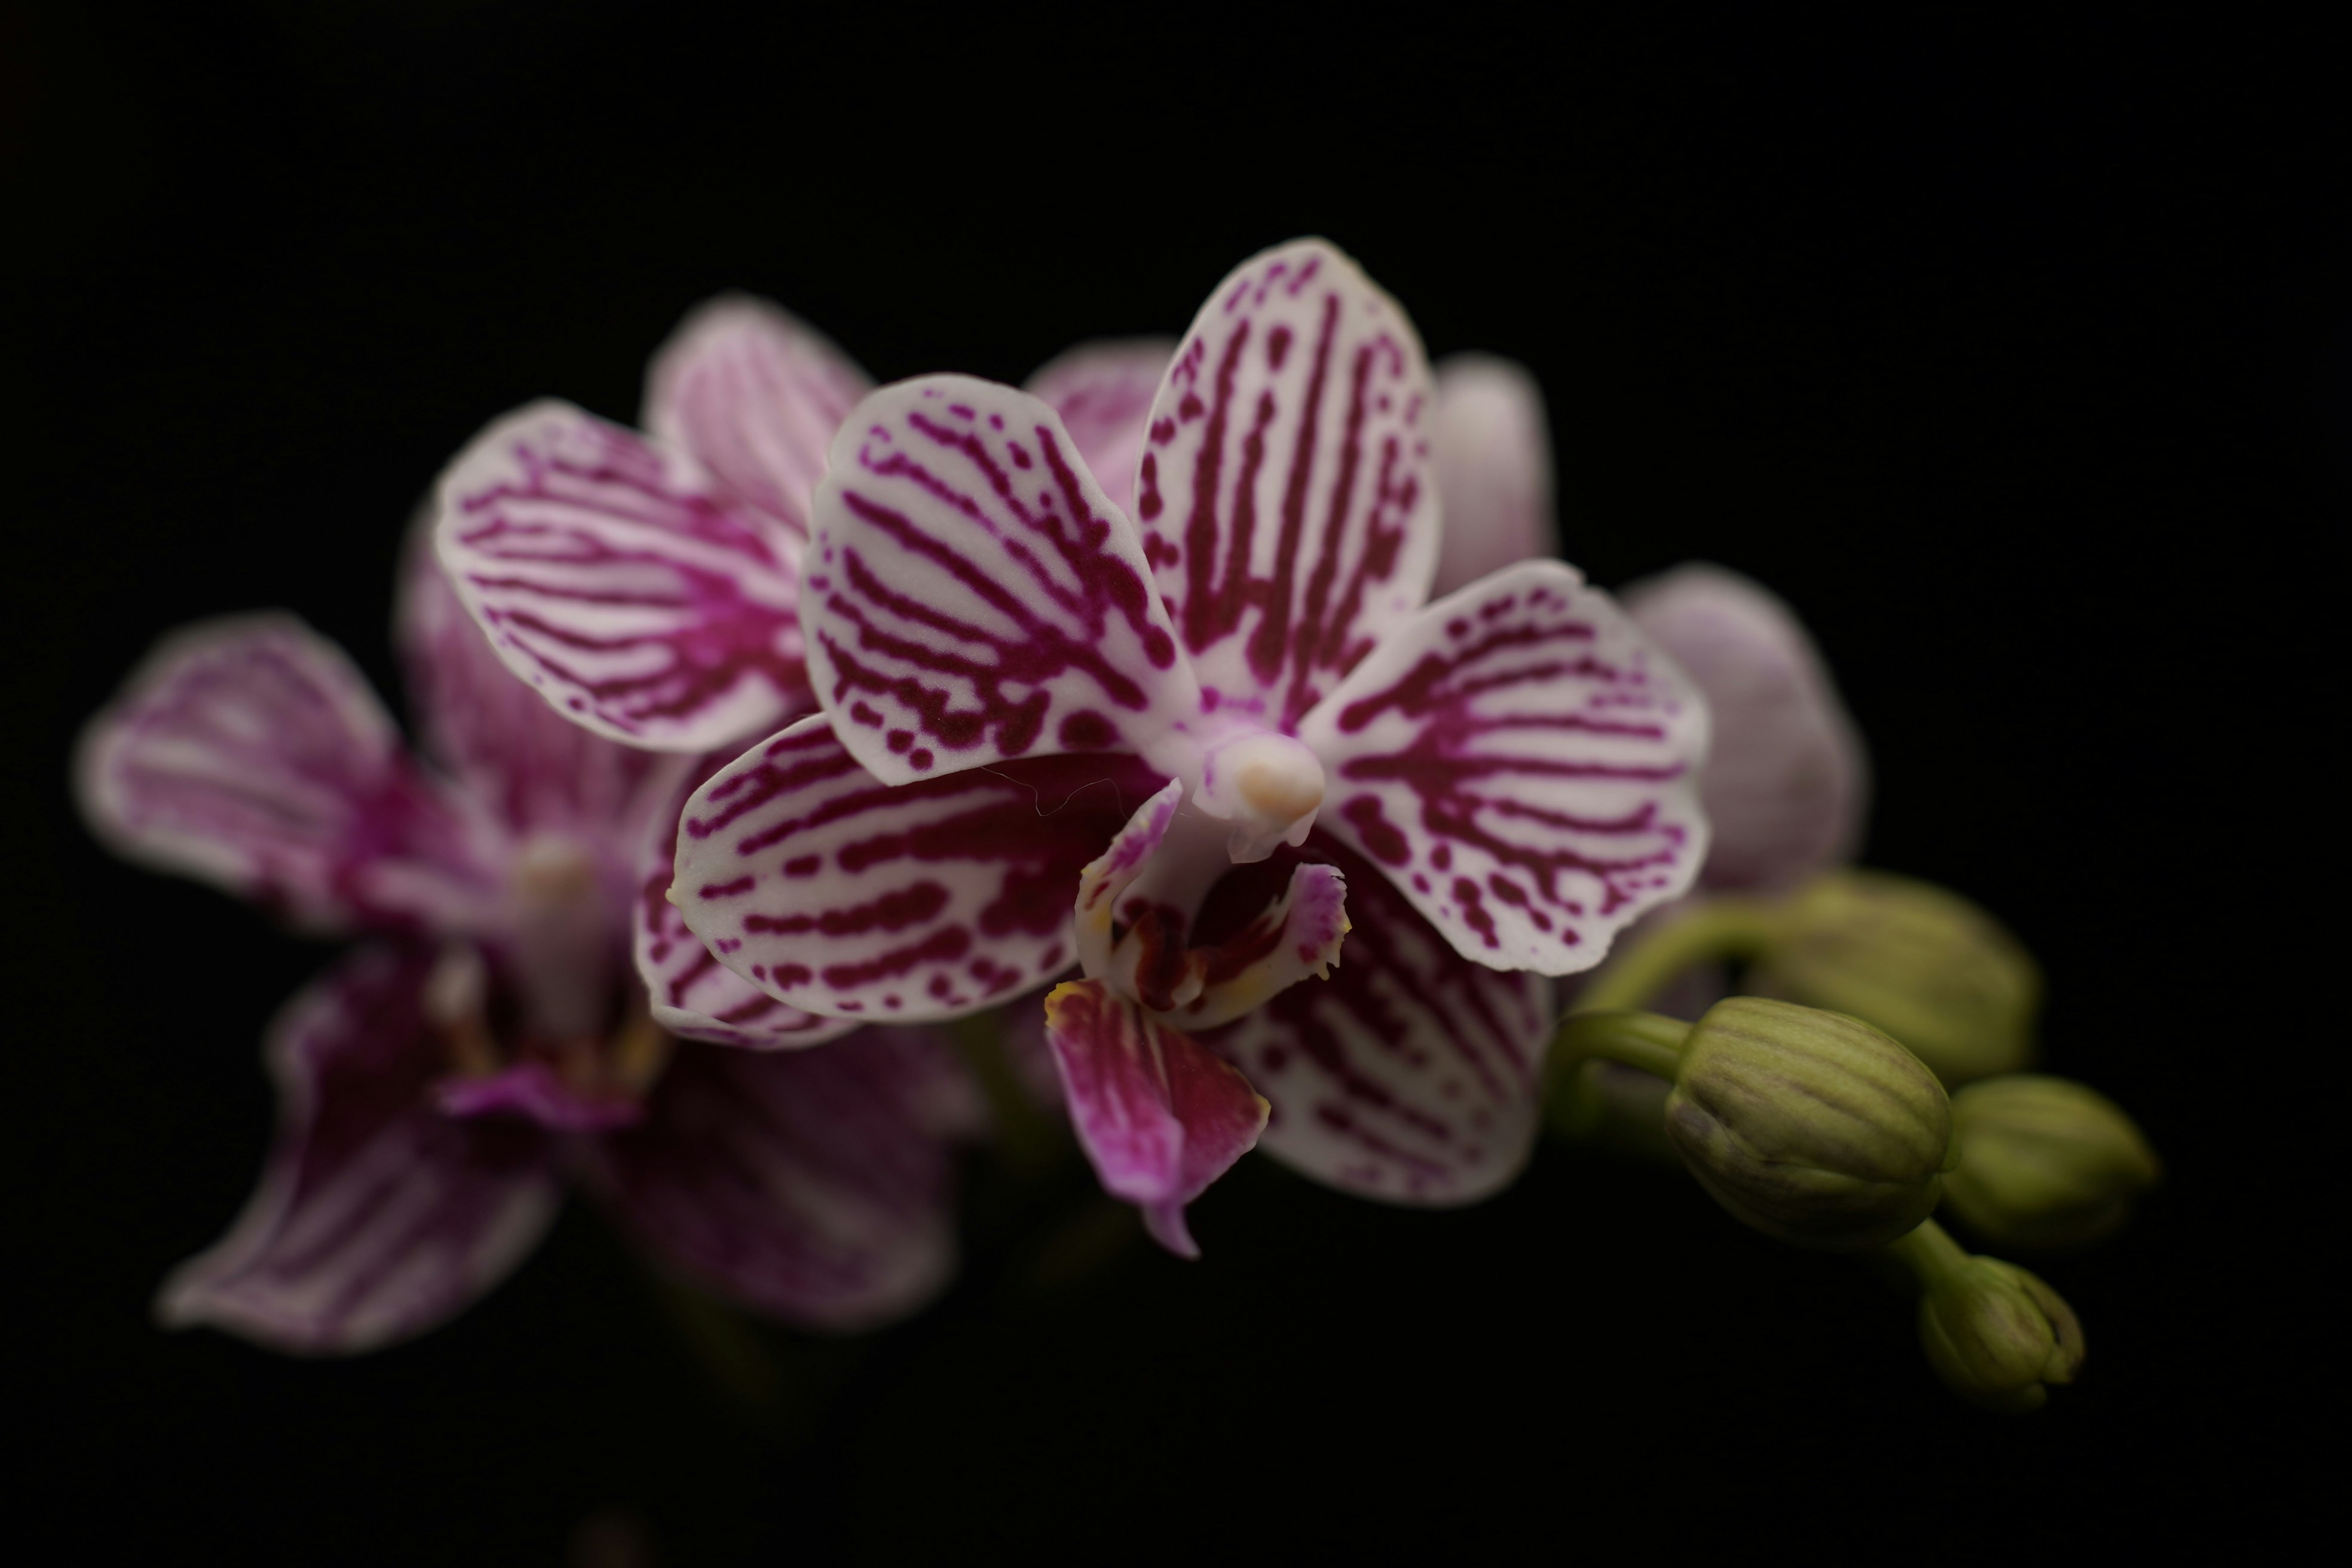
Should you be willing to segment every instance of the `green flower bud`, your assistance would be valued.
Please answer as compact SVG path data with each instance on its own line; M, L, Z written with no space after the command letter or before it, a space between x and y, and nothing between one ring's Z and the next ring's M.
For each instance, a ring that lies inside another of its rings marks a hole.
M1973 1083L1952 1096L1951 1108L1963 1163L1946 1183L1946 1200L1953 1214L1975 1234L2001 1246L2055 1247L2084 1243L2115 1229L2126 1217L2132 1200L2158 1181L2161 1167L2146 1140L2125 1111L2084 1085L2052 1077L2016 1074Z
M1974 1256L1928 1284L1918 1309L1922 1346L1937 1375L1965 1400L1987 1408L2007 1412L2028 1412L2046 1403L2048 1385L2072 1383L2084 1357L2084 1342L2079 1321L2065 1301L2043 1281L2028 1271L1995 1258Z
M1858 1019L1771 1000L1737 996L1716 1005L1688 1032L1665 1110L1666 1133L1695 1178L1734 1215L1768 1235L1803 1245L1851 1251L1883 1245L1918 1225L1937 1205L1940 1173L1958 1159L1946 1094L1932 1074L1897 1041Z
M1748 975L1749 989L1866 1019L1900 1040L1948 1085L2023 1068L2032 1057L2032 1027L2042 992L2038 969L2019 942L1983 910L1946 889L1886 873L1850 870L1822 878L1791 897L1780 910L1777 930Z

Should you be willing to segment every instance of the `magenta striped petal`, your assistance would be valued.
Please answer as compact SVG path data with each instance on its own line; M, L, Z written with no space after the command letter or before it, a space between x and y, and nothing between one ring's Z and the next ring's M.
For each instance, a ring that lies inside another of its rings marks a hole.
M1437 496L1428 472L1433 387L1419 341L1404 311L1329 244L1307 239L1262 254L1231 275L1199 312L1156 399L1137 485L1136 516L1160 588L1212 699L1290 730L1395 622L1424 603L1438 549Z
M797 610L798 539L787 527L733 498L692 460L559 401L536 403L490 426L441 478L436 547L466 607L482 626L501 660L565 716L614 742L663 751L701 752L763 731L808 702Z
M1702 887L1722 889L1787 887L1850 858L1861 837L1868 791L1866 752L1821 657L1794 614L1781 600L1748 578L1711 565L1691 564L1623 590L1625 610L1644 634L1671 656L1706 699L1714 718L1713 740L1700 795L1712 827L1712 844L1701 878Z
M1519 560L1554 555L1559 550L1549 424L1540 391L1525 366L1489 354L1467 353L1451 356L1436 367L1435 477L1442 502L1443 524L1433 596L1446 595Z
M1179 1257L1199 1257L1183 1209L1256 1142L1269 1109L1240 1073L1187 1034L1150 1021L1137 1008L1094 980L1059 985L1046 999L1047 1037L1058 1063L1072 1125L1107 1191L1139 1206L1152 1237Z
M1086 464L1109 500L1131 520L1137 466L1142 454L1151 405L1177 346L1171 339L1151 338L1081 343L1043 366L1029 380L1024 390L1055 408Z
M869 1329L915 1311L944 1287L955 1266L953 1140L972 1135L982 1114L976 1090L941 1039L917 1031L869 1029L820 1050L769 1056L685 1045L671 1062L642 1126L598 1141L593 1184L624 1226L649 1252L719 1293L798 1325L838 1331Z
M307 1353L358 1352L417 1334L449 1318L510 1272L543 1234L561 1195L545 1134L520 1119L451 1120L432 1105L431 1086L450 1068L419 1007L430 958L377 949L352 955L296 997L272 1028L266 1056L279 1093L280 1131L258 1188L226 1237L175 1271L160 1294L156 1311L169 1327L205 1323L281 1350Z
M836 432L847 413L870 388L870 380L830 342L770 301L732 293L709 300L688 314L656 353L648 371L642 423L656 439L693 457L729 490L803 542L808 536L810 499Z
M666 1030L685 1038L757 1050L793 1048L821 1044L859 1026L856 1020L810 1015L776 999L722 964L689 929L668 894L675 881L678 822L694 786L711 771L713 759L704 759L681 784L644 837L633 917L633 949L637 973L648 994L651 1015Z
M891 784L1020 756L1118 750L1148 752L1175 725L1198 715L1198 686L1177 649L1131 525L1103 494L1052 408L1024 392L971 378L939 375L887 386L862 403L843 429L817 499L817 536L807 564L805 621L811 679L850 752Z
M821 715L803 721L721 769L693 794L681 822L674 892L687 925L728 967L769 994L812 1013L903 1022L950 1018L1009 998L1059 973L1076 958L1071 911L1081 871L1161 780L1129 757L1037 757L905 785L885 785L858 765Z
M451 770L473 799L490 806L511 833L562 832L585 843L616 847L635 844L653 811L671 797L687 760L615 743L563 719L502 664L481 629L461 606L433 547L430 514L412 532L404 553L394 629L413 713L426 752Z
M495 826L411 761L392 721L344 654L289 615L258 615L202 623L166 638L85 729L75 758L78 801L92 829L121 855L246 895L302 924L331 930L371 921L461 929L479 922L496 897L505 840Z
M1555 1020L1552 983L1539 974L1498 971L1463 958L1375 869L1323 834L1311 835L1305 854L1344 870L1353 921L1341 962L1326 979L1296 984L1229 1026L1203 1036L1203 1042L1236 1065L1273 1106L1260 1148L1315 1179L1360 1195L1409 1205L1441 1205L1473 1202L1506 1185L1528 1162L1538 1128L1538 1075Z
M1432 605L1384 640L1301 730L1328 767L1330 783L1318 824L1373 860L1464 955L1494 967L1566 974L1599 963L1618 929L1693 884L1708 838L1696 788L1708 731L1706 702L1609 600L1560 562L1524 562Z

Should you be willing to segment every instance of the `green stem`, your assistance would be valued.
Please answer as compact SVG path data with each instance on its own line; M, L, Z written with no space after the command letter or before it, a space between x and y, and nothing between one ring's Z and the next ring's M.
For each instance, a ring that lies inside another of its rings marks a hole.
M1759 900L1726 897L1700 901L1631 944L1623 945L1582 987L1577 999L1580 1009L1607 1010L1638 1007L1647 1003L1678 974L1700 963L1752 955L1769 944L1776 929L1774 907Z
M1672 1082L1676 1077L1684 1043L1691 1026L1687 1023L1654 1014L1626 1009L1580 1010L1564 1020L1555 1037L1551 1058L1556 1071L1574 1070L1587 1058L1599 1058L1638 1068Z
M1969 1255L1946 1230L1931 1218L1881 1249L1881 1254L1906 1268L1924 1292L1958 1276L1968 1266Z
M1034 1173L1055 1163L1062 1151L1064 1136L1052 1117L1039 1108L1022 1083L1003 1041L1003 1020L996 1013L984 1013L952 1021L947 1027L989 1102L998 1153L1007 1165L1020 1172Z

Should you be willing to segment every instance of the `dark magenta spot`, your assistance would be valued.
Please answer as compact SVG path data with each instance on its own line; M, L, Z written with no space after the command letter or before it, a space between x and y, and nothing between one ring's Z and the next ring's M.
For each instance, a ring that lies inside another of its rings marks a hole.
M887 743L890 751L896 753L906 753L911 746L915 738L911 731L899 729L890 731L887 737Z
M1377 798L1370 795L1358 795L1342 806L1342 817L1354 827L1367 852L1384 864L1402 867L1410 859L1410 846L1403 833L1386 819Z
M933 754L929 749L918 748L909 753L908 760L911 766L919 771L927 771L933 765L935 759Z
M782 868L783 875L789 878L802 878L815 874L821 866L821 857L814 855L793 857L786 861Z
M1116 738L1117 731L1107 719L1093 710L1082 710L1066 716L1058 729L1058 741L1066 749L1083 751L1108 749Z

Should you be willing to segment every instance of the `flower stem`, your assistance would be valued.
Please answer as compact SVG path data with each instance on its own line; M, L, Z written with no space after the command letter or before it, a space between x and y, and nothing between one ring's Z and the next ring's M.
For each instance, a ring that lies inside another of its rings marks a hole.
M1777 926L1773 906L1755 899L1726 897L1700 901L1619 951L1584 984L1578 996L1580 1010L1612 1010L1642 1006L1684 970L1708 961L1752 955L1769 942Z
M1691 1026L1682 1021L1631 1009L1580 1010L1564 1020L1554 1038L1551 1059L1555 1071L1564 1073L1577 1068L1587 1058L1597 1058L1631 1066L1672 1082L1675 1079L1684 1043Z
M1881 1255L1906 1268L1922 1290L1932 1289L1938 1282L1950 1279L1965 1268L1969 1255L1946 1230L1931 1218L1880 1249Z

